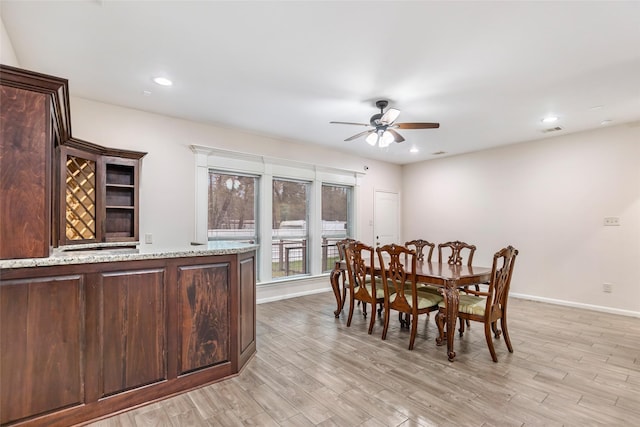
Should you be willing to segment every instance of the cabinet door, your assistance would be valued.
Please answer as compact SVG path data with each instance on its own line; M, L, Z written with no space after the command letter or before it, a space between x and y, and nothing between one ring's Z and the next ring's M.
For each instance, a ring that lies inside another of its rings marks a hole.
M51 166L52 158L50 116L50 96L43 93L32 92L12 87L0 86L0 175L0 259L48 257L51 243Z
M97 179L98 159L96 155L67 147L60 147L60 170L61 174L60 197L61 202L60 217L60 245L95 242L99 240L98 217L97 219L99 191Z
M241 367L256 350L256 299L255 260L255 252L239 256L239 278L238 282L239 290L239 342L240 346L239 353Z
M165 283L165 269L141 269L105 273L101 273L99 287L102 291L101 308L102 317L100 331L102 355L102 397L166 379L165 350L166 346Z
M178 308L179 320L178 318L179 337L178 372L182 374L224 362L230 361L230 303L231 299L230 290L230 263L211 264L184 266L178 267L178 289L179 295Z
M4 281L0 287L0 340L2 344L2 356L0 360L0 425L28 417L83 403L82 362L84 323L83 294L83 276L66 276Z

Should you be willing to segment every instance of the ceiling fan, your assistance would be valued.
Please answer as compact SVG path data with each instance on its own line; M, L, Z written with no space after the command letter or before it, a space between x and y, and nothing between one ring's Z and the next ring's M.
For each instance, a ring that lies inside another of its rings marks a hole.
M368 124L361 123L334 121L329 122L332 124L342 124L364 126L373 128L344 139L347 141L351 141L360 137L367 135L366 142L373 146L378 145L382 148L387 147L394 141L399 143L405 140L395 129L426 129L439 128L439 123L397 123L394 121L398 118L400 111L390 107L385 113L384 109L388 106L388 101L384 100L378 100L375 105L380 109L380 113L374 114L370 119Z

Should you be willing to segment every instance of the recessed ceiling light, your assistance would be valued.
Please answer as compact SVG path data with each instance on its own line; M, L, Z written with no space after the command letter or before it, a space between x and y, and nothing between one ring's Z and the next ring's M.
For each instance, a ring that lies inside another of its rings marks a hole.
M151 91L145 90L141 93L145 96L149 96L153 93Z
M410 152L411 153L418 153L419 151L417 147L413 147L409 150Z
M590 110L593 110L594 111L603 109L603 105L596 105L591 107L590 106Z
M167 78L163 77L156 77L152 80L157 84L163 86L170 86L173 84L171 80Z
M609 119L607 119L600 121L600 125L607 125L611 123L613 121Z
M551 123L556 122L559 118L556 116L548 116L542 119L543 124L544 123Z

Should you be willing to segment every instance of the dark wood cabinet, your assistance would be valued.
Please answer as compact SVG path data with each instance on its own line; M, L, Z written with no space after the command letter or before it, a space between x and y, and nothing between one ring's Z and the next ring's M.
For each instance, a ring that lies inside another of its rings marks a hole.
M140 159L145 153L127 152L128 157L120 157L102 154L111 150L102 148L98 150L87 143L82 144L83 149L74 148L80 141L73 139L59 149L60 164L59 191L60 200L64 201L58 217L60 241L58 246L62 246L85 243L120 242L124 243L137 241L139 236L139 177Z
M67 80L0 64L0 227L0 259L48 257L53 247L77 244L112 242L137 242L139 228L138 187L140 160L146 153L105 147L72 137L70 128Z
M51 163L54 144L67 136L64 108L66 80L3 66L0 71L0 259L48 257L52 243L51 235L52 217L52 191L53 187Z
M104 397L127 390L167 379L165 356L166 350L165 293L165 268L140 268L138 269L99 273L98 278L98 286L100 293L98 304L102 314L98 331L98 335L102 352L101 365L102 379L100 397Z
M83 299L84 282L82 274L72 274L9 280L3 280L0 289L0 341L2 345L2 356L0 360L0 423L5 423L79 404L83 401L83 384L84 310Z
M0 369L0 424L40 426L76 424L232 376L238 372L255 352L255 250L236 254L212 255L9 269L0 270L0 315L2 354Z

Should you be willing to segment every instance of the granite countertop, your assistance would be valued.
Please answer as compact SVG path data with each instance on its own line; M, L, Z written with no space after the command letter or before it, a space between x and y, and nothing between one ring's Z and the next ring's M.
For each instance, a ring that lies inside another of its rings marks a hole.
M182 247L177 247L169 249L161 249L143 245L124 247L122 243L118 243L94 245L78 245L62 249L54 248L50 257L46 258L35 258L0 260L0 269L63 265L140 260L170 258L216 255L225 255L249 252L256 249L259 245L230 241L217 241L206 244L187 244Z

